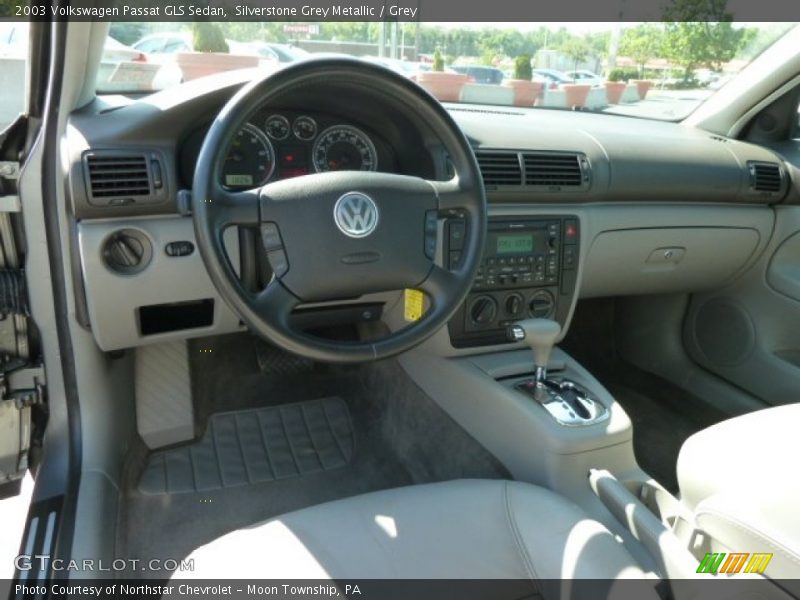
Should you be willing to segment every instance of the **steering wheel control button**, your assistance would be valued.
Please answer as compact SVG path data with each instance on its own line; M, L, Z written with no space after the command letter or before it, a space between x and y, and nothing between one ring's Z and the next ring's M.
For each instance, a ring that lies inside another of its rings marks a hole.
M183 257L191 255L194 251L194 244L190 241L174 241L166 244L165 249L166 256L175 257Z
M338 199L334 207L334 219L337 226L342 233L351 238L363 238L368 236L376 230L379 220L379 213L378 208L374 201L367 195L359 192L348 192Z
M267 252L267 257L272 270L276 277L280 278L288 272L289 268L288 261L285 253L282 249L278 249Z
M430 211L426 211L425 218L425 231L426 235L435 234L437 233L437 228L438 220L437 211L433 210L428 210Z
M459 220L450 223L449 228L449 232L450 250L463 250L464 241L466 234L466 222Z
M279 249L282 249L283 245L277 225L274 223L262 223L260 228L261 230L262 242L266 251L268 252Z
M426 257L432 260L434 260L437 243L438 221L437 211L431 210L425 213L424 249Z

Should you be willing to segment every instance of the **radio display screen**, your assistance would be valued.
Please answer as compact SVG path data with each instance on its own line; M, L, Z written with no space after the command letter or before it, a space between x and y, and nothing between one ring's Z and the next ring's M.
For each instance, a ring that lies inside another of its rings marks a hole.
M534 248L534 237L533 233L528 233L524 234L502 234L497 236L496 241L496 252L498 255L503 254L518 254L531 253Z

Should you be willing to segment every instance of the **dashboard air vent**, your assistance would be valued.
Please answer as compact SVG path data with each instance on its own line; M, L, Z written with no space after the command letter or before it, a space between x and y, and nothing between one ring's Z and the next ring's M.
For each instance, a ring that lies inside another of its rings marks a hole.
M93 199L132 198L142 196L151 196L151 180L147 156L143 154L131 154L127 155L115 154L91 154L86 157L86 166L89 184L90 194Z
M584 185L584 175L579 155L575 154L545 153L522 153L526 186L569 187L578 187Z
M748 163L751 189L756 192L773 193L781 192L783 188L783 173L779 164L752 161Z
M483 177L484 185L489 186L520 186L522 183L522 172L519 160L519 156L517 152L489 151L481 151L476 153L476 157Z

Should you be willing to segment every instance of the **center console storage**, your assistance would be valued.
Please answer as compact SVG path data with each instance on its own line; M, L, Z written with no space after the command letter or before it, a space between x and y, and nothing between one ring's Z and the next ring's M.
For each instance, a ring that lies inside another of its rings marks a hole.
M491 345L506 342L506 328L513 322L531 317L553 319L563 325L567 318L576 286L580 235L578 218L574 215L556 215L544 217L495 217L489 219L486 242L478 271L471 290L465 302L449 323L449 330L452 346L459 348ZM457 265L461 258L466 227L463 221L456 219L448 222L445 240L445 259L450 267Z

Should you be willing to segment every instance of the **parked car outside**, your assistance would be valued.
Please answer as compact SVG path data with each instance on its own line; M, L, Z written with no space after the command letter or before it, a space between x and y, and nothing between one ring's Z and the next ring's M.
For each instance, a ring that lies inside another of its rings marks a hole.
M290 63L304 58L310 55L309 52L295 45L263 42L254 42L254 44L265 52L270 51L276 56L278 61L282 63Z
M567 76L573 79L575 83L588 84L595 86L601 86L605 84L605 78L591 71L585 70L578 70L576 71L571 71L566 73Z
M565 73L554 69L534 69L533 72L534 77L538 77L548 82L551 86L556 84L556 86L567 83L575 83L574 79Z
M142 52L152 55L174 54L178 52L188 52L193 50L193 44L191 34L182 32L159 32L144 37L132 45L133 48Z
M458 73L464 74L474 79L475 83L490 84L498 84L502 83L504 76L501 70L493 67L477 65L452 65L452 70Z

